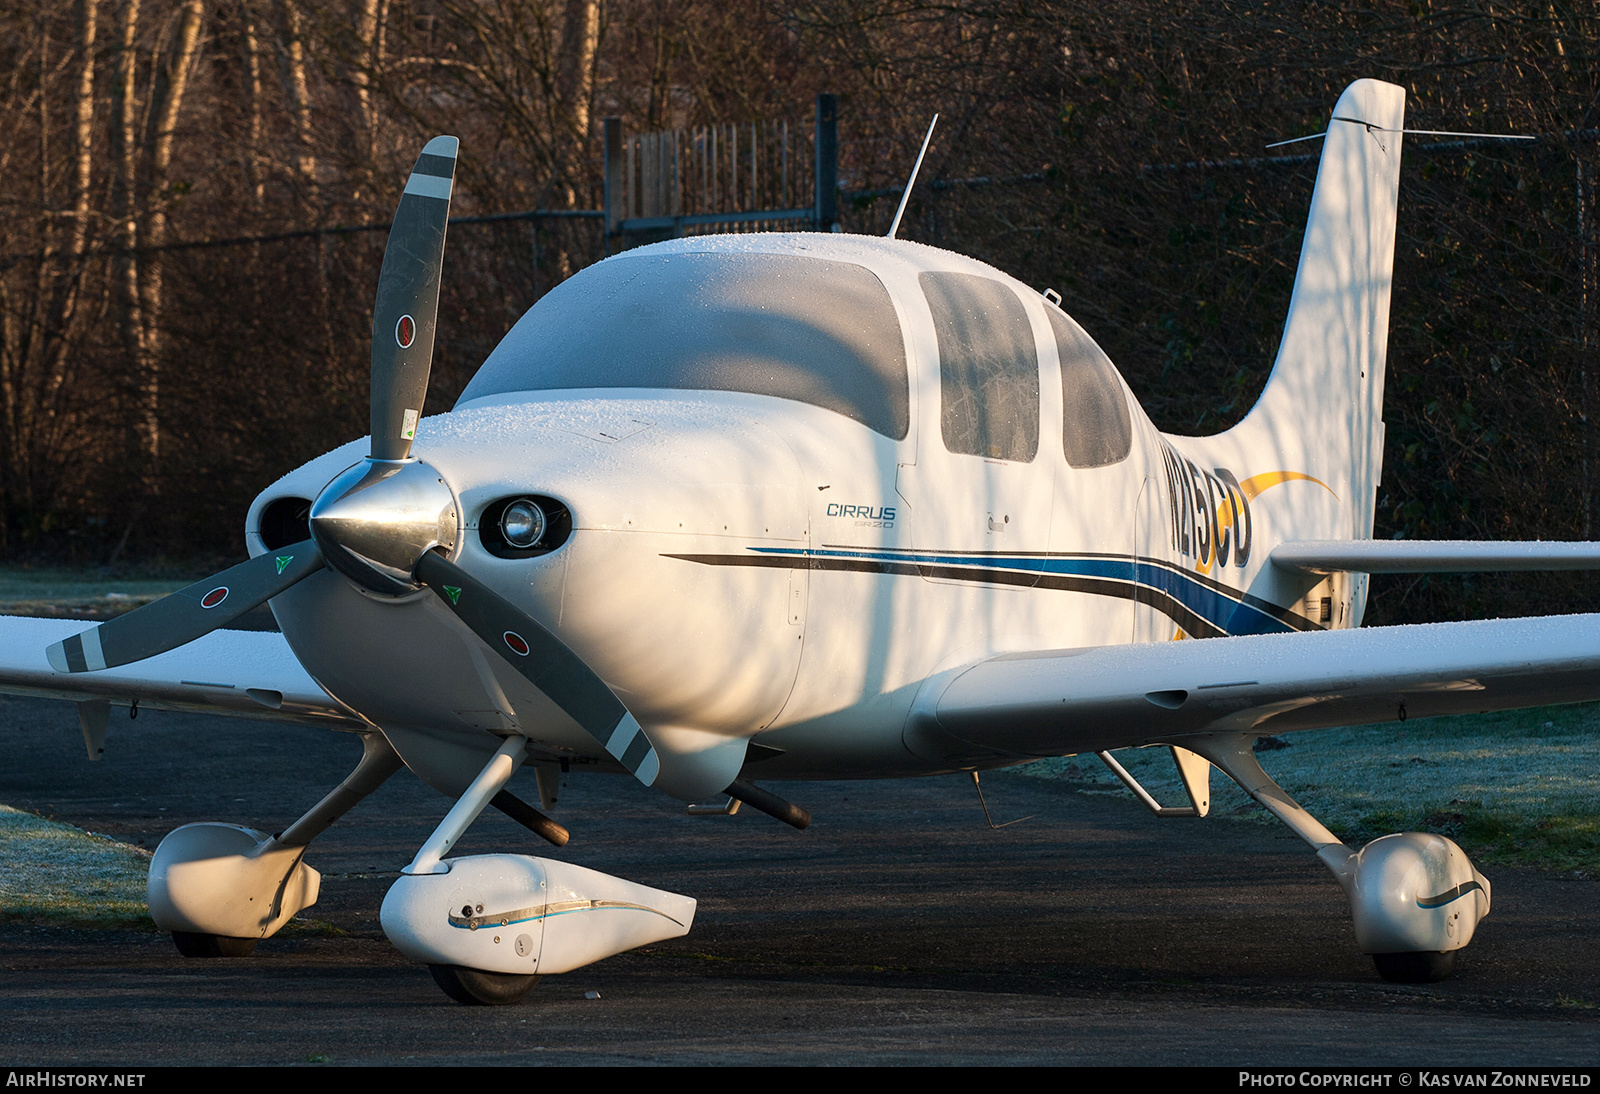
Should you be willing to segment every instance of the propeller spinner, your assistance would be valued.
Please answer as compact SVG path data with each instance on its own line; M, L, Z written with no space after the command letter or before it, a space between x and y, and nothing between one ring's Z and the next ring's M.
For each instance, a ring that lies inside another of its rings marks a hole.
M458 147L455 137L441 136L428 141L408 179L389 235L375 300L372 337L371 456L334 479L313 504L310 520L313 539L251 560L154 603L50 646L46 655L56 672L76 673L119 666L167 652L223 626L327 565L374 592L398 596L427 586L477 636L548 697L645 785L654 785L660 770L658 755L639 724L601 678L552 632L445 556L455 547L462 522L454 491L429 464L410 455L430 376L444 246Z

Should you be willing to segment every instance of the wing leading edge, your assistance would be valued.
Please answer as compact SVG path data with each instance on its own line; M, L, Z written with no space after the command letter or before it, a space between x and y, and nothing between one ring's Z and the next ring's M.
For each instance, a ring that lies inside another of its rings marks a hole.
M194 711L356 729L366 728L369 724L325 692L303 668L280 633L217 630L182 647L129 665L99 671L68 674L56 671L47 660L46 648L86 629L84 621L13 617L0 621L0 692L77 701L138 702L147 708Z
M1509 709L1600 699L1600 614L1576 615L1277 634L1002 655L950 674L942 688L923 697L916 717L969 744L1023 756L1048 756L1110 749L1205 733L1270 733L1372 723L1415 717Z

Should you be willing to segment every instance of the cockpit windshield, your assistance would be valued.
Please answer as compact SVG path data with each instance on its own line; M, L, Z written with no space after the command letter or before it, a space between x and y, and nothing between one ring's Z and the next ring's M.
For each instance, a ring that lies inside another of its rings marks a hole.
M558 286L531 308L492 353L462 395L461 402L503 393L568 389L619 388L710 390L757 394L804 402L840 413L890 438L904 439L909 425L909 379L902 331L889 293L874 272L856 264L792 255L701 252L622 257L597 264Z

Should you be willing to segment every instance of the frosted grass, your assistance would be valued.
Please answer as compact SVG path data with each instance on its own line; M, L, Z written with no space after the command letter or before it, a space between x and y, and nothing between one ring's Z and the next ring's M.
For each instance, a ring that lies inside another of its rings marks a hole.
M149 925L145 886L151 856L144 850L0 804L0 919L59 925Z

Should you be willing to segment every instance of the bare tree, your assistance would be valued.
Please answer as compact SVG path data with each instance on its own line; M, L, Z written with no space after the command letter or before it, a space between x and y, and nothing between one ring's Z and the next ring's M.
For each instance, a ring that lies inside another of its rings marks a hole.
M1206 433L1245 413L1273 358L1291 284L1315 156L1263 157L1267 140L1315 132L1352 72L1405 84L1410 116L1424 127L1531 131L1547 138L1532 148L1408 146L1390 349L1389 424L1380 534L1573 538L1596 526L1596 153L1600 13L1559 0L1474 5L1248 6L1213 0L1139 0L1096 7L1059 0L880 0L324 0L16 0L0 12L0 420L0 545L67 542L63 528L107 546L137 525L129 549L232 544L245 499L286 466L364 430L367 320L384 234L336 229L387 220L420 140L442 131L463 137L458 213L592 206L598 195L597 114L620 114L632 130L808 117L818 91L840 94L845 226L882 232L931 112L944 115L902 234L985 258L1039 286L1052 286L1117 361L1161 428ZM442 404L536 293L598 255L586 221L462 225L452 230L435 391ZM1567 604L1589 587L1451 581L1401 589L1402 611L1437 614Z

